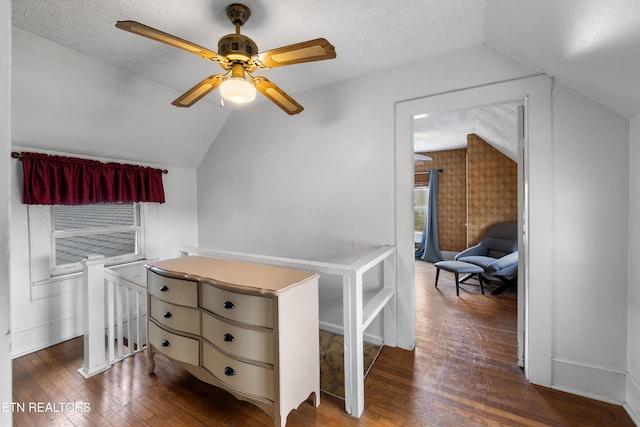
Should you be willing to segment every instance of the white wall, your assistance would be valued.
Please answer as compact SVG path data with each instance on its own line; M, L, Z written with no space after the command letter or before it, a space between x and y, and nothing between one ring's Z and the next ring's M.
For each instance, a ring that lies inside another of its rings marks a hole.
M11 215L11 261L12 355L16 357L57 343L83 333L82 279L80 275L62 276L51 282L43 282L36 264L48 265L49 259L34 259L38 252L38 258L48 257L48 247L32 247L37 240L30 233L30 222L33 229L38 229L44 234L50 233L50 221L37 221L47 215L35 215L50 210L48 206L35 206L31 211L21 203L22 191L22 167L15 159L11 165L12 174ZM181 245L197 245L197 197L196 170L169 167L169 173L163 176L166 204L146 204L148 222L145 232L147 258L167 258L177 256L177 247Z
M636 423L640 423L640 338L640 288L640 283L637 279L637 272L635 267L640 257L640 169L637 165L640 161L640 115L631 120L630 125L629 182L629 228L628 232L629 240L628 267L628 319L627 342L628 350L627 355L628 371L627 386L627 401L628 408L635 416Z
M549 203L553 213L553 247L552 252L553 298L553 385L559 388L598 398L620 402L625 402L625 380L627 365L627 245L629 169L628 156L628 120L562 84L557 84L553 91L553 158L549 160L549 171L552 175L554 191L549 200L531 200L530 204Z
M293 118L269 103L259 103L232 115L221 131L198 169L199 237L201 246L240 251L321 260L348 261L350 253L369 247L395 243L394 154L394 110L396 102L451 90L505 80L531 74L530 70L483 46L443 55L404 69L401 77L392 69L294 95L306 110ZM321 277L321 322L341 325L341 284ZM277 82L285 91L287 82ZM413 286L413 283L403 283L399 286ZM399 330L413 330L401 325ZM412 168L408 157L406 168Z
M190 108L176 108L170 103L184 91L161 85L119 68L14 27L12 33L13 38L12 115L12 144L21 146L109 158L124 161L136 161L195 169L206 152L215 135L230 113L204 100Z
M10 333L11 329L10 318L11 311L10 302L10 282L9 278L10 258L9 246L10 230L9 224L10 214L10 135L10 94L11 80L10 76L11 52L11 2L0 2L0 246L0 402L12 402L12 377ZM10 411L0 411L0 425L12 425L12 416Z
M158 251L157 258L161 259L177 257L177 247L184 245L198 245L198 219L197 192L196 169L169 168L169 174L165 175L163 179L165 192L166 203L161 205L155 205L158 212L158 227L157 231L158 241Z
M181 91L160 85L17 28L12 28L14 50L11 109L13 150L22 151L21 147L67 155L155 166L170 170L163 178L167 203L147 206L150 219L146 235L149 245L147 256L151 258L175 257L179 245L197 245L197 195L196 168L217 130L229 113L211 114L211 106L180 111L169 104ZM33 284L43 278L29 275L35 264L48 265L48 248L29 246L29 219L35 223L37 214L29 218L27 208L21 204L21 170L19 162L12 160L9 165L12 175L11 259L12 353L14 357L52 344L82 333L82 307L79 291L82 285L80 277L69 278L38 286ZM50 226L47 221L41 221L41 231L47 234ZM41 214L48 207L36 207L32 213Z
M292 118L267 103L256 104L231 117L198 168L199 198L199 237L201 246L241 251L325 260L346 258L345 254L363 247L395 243L393 178L394 106L396 102L529 75L530 71L485 47L451 53L421 63L401 77L385 71L295 95L306 111ZM553 217L552 265L553 277L551 301L543 301L553 306L553 353L547 355L553 386L606 400L624 402L627 361L627 263L628 125L625 119L567 87L556 84L553 96L553 147L549 157L533 165L539 173L547 170L553 181L553 193L538 194L529 204L548 207ZM321 321L340 323L340 311L334 307L341 302L337 286L321 284Z

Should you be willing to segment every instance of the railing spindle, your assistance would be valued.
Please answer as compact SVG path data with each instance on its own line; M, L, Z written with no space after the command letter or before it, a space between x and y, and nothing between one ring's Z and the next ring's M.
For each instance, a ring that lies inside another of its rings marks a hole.
M107 289L106 288L107 296L107 318L108 324L107 328L108 354L108 360L109 364L113 363L115 357L114 352L114 327L115 317L114 313L115 307L114 295L115 291L115 283L111 280L104 279L106 283Z

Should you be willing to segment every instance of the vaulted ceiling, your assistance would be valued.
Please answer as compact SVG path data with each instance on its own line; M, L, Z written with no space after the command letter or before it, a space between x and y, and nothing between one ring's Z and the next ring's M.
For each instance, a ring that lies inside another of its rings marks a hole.
M636 0L490 0L487 16L484 38L488 44L526 64L550 75L624 116L630 118L640 114L640 86L637 81L640 69L640 3Z
M256 42L260 51L321 37L328 39L336 48L337 56L334 60L266 70L263 74L287 92L294 93L383 68L404 64L442 52L482 43L487 4L487 0L393 0L372 2L367 0L292 1L276 0L243 0L253 14L240 31ZM116 20L134 20L216 51L219 38L236 30L226 16L226 8L233 0L139 0L135 1L117 0L108 1L92 0L13 0L13 22L15 26L183 92L207 76L221 70L218 65L175 48L115 28ZM216 96L204 98L210 102L217 103Z
M640 67L640 2L633 0L391 0L384 1L356 0L295 1L277 0L243 0L252 10L251 18L242 28L242 32L253 39L261 51L323 36L336 46L337 59L266 70L263 74L291 94L383 69L394 71L399 67L446 52L485 43L534 69L548 74L626 117L640 115L640 87L637 83ZM214 50L220 37L234 31L224 12L231 0L110 0L12 0L13 26L173 89L178 95L219 69L217 65L189 53L115 28L116 20L134 20ZM217 104L220 97L209 95L202 101Z

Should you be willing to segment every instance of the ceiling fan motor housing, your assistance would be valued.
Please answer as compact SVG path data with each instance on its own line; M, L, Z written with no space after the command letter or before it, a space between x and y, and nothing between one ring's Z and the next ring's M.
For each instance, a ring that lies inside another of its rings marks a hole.
M253 55L258 53L258 49L256 43L249 38L241 34L228 34L221 38L218 43L218 54L225 56L232 61L248 61L251 57Z
M223 36L218 43L218 53L226 57L232 61L240 61L247 62L253 55L258 53L257 45L253 40L241 34L239 30L240 26L244 25L251 15L251 11L245 4L235 3L228 6L226 10L228 19L236 26L236 33Z
M243 4L235 3L228 6L226 10L227 16L230 21L235 25L239 24L241 26L248 20L251 15L251 11L249 7Z

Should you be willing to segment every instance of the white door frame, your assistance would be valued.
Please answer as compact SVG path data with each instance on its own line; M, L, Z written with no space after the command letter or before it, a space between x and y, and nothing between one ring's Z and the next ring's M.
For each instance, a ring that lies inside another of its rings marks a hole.
M523 322L517 326L522 335L519 339L519 352L524 358L525 373L532 383L551 386L552 321L551 292L552 275L551 268L552 215L550 197L552 187L551 166L552 155L551 114L551 80L546 74L528 77L399 102L395 105L395 236L397 251L397 280L398 346L409 349L415 348L415 268L412 207L413 197L413 140L412 117L418 114L436 114L486 105L510 102L523 102L525 107L524 147L519 148L519 156L523 156L519 186L523 191L523 208L519 222L524 233L522 241L522 259L523 271L519 271L518 292L522 299L519 304L523 309L519 315Z

